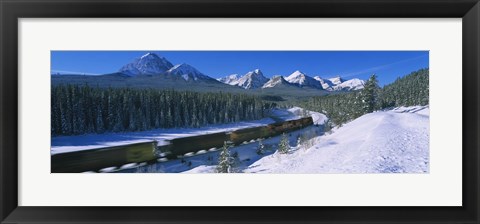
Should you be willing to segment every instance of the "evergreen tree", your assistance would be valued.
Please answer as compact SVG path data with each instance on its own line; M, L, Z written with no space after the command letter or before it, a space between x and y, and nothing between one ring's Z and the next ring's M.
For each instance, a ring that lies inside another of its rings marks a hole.
M285 133L283 133L280 140L278 152L282 154L285 154L289 152L290 148L288 137Z
M235 159L231 156L230 155L230 146L225 140L221 153L220 151L218 166L217 164L216 171L219 173L229 173L233 171L232 168L234 167L232 167L234 160Z
M367 81L364 86L364 87L361 91L361 99L363 104L363 108L362 108L364 113L370 113L374 111L376 109L378 109L377 104L379 87L377 77L374 73Z

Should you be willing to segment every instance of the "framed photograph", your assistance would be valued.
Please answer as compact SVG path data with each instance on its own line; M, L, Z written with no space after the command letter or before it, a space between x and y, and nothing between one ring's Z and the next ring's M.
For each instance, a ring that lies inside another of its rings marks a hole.
M479 38L480 6L477 0L457 1L295 1L141 1L1 1L1 139L1 223L280 223L373 223L479 223L479 172L478 134Z

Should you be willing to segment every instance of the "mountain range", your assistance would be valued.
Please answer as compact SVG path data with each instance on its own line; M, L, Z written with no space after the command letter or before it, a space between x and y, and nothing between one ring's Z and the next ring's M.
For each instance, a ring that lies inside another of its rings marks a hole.
M328 79L324 79L318 76L311 77L300 71L296 71L286 77L277 75L270 78L265 77L260 69L256 69L241 76L237 74L232 74L222 78L216 79L204 74L192 66L184 63L176 65L173 64L165 58L153 53L148 53L121 67L117 72L101 75L52 75L52 85L63 84L87 84L92 86L109 87L155 88L172 88L186 90L193 90L212 91L212 90L240 92L249 90L258 92L267 89L275 89L293 91L304 91L312 93L317 92L358 90L363 88L364 80L356 79L345 80L339 77Z
M307 88L330 91L346 91L359 90L363 88L365 81L356 78L348 80L345 80L339 77L336 77L328 79L324 79L319 76L311 77L298 70L286 77L277 75L268 80L259 69L249 72L242 76L235 74L230 75L217 79L219 81L229 85L241 87L245 89L270 88L274 88L278 85Z

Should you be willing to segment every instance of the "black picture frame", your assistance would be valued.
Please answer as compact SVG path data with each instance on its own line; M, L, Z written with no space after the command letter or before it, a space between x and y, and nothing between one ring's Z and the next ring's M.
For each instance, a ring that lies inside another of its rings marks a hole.
M479 173L478 132L480 56L480 5L478 0L291 0L242 0L145 0L141 1L129 0L110 1L78 0L0 0L1 23L0 27L1 45L0 64L1 72L0 103L1 107L0 118L0 193L0 213L1 223L479 223ZM463 206L459 207L219 207L30 207L18 206L18 112L18 18L75 18L77 17L94 18L173 17L211 17L218 18L237 17L264 18L325 17L346 18L462 18L463 38L462 110L463 120L463 153L462 194Z

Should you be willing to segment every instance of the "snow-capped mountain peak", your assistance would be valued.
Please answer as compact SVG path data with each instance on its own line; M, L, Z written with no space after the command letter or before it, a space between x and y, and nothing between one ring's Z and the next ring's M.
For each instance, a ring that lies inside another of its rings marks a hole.
M286 84L290 84L289 82L285 80L283 76L279 75L275 75L277 76L274 76L267 82L261 87L264 88L271 88L279 85Z
M130 76L145 75L154 75L161 74L173 67L173 64L163 57L161 57L154 53L148 53L136 59L120 68L119 72Z
M239 78L238 74L233 74L220 78L217 79L217 80L226 84L233 85L234 85L238 84L238 80Z
M264 77L263 74L260 69L256 69L252 71L251 71L244 75L245 76L259 76Z
M326 90L331 90L329 91L333 90L333 86L335 86L335 84L334 84L328 79L324 79L319 76L315 76L314 79L319 82L323 89Z
M303 83L305 81L306 77L306 75L300 71L298 70L294 72L286 78L285 79L290 82L293 83Z
M327 79L330 81L335 85L338 85L342 83L343 82L345 81L339 76L336 77Z
M359 90L364 88L365 81L363 80L357 79L359 78L355 78L353 79L347 80L343 82L338 85L335 86L336 90Z
M177 76L181 76L185 81L196 80L194 81L201 79L203 80L208 79L213 79L208 76L205 75L192 66L185 63L183 63L174 66L166 72L168 74Z
M313 78L298 70L297 70L287 77L285 80L293 84L295 84L301 87L303 87L305 86L314 88L323 89L319 82L317 81Z
M342 78L339 76L333 78L325 79L324 79L319 76L315 76L314 79L318 81L323 87L325 90L334 91L345 91L359 90L364 88L365 81L357 78L346 80Z
M249 89L260 88L269 80L263 74L260 69L256 69L253 71L251 71L245 74L244 76L240 77L235 85L237 85L245 89Z
M256 69L252 71L251 71L240 77L239 78L237 74L233 74L222 78L217 79L217 80L226 84L232 85L239 86L245 89L249 89L260 88L269 80L263 74L260 69Z
M140 57L142 59L149 58L153 59L157 59L160 58L157 54L150 52Z

